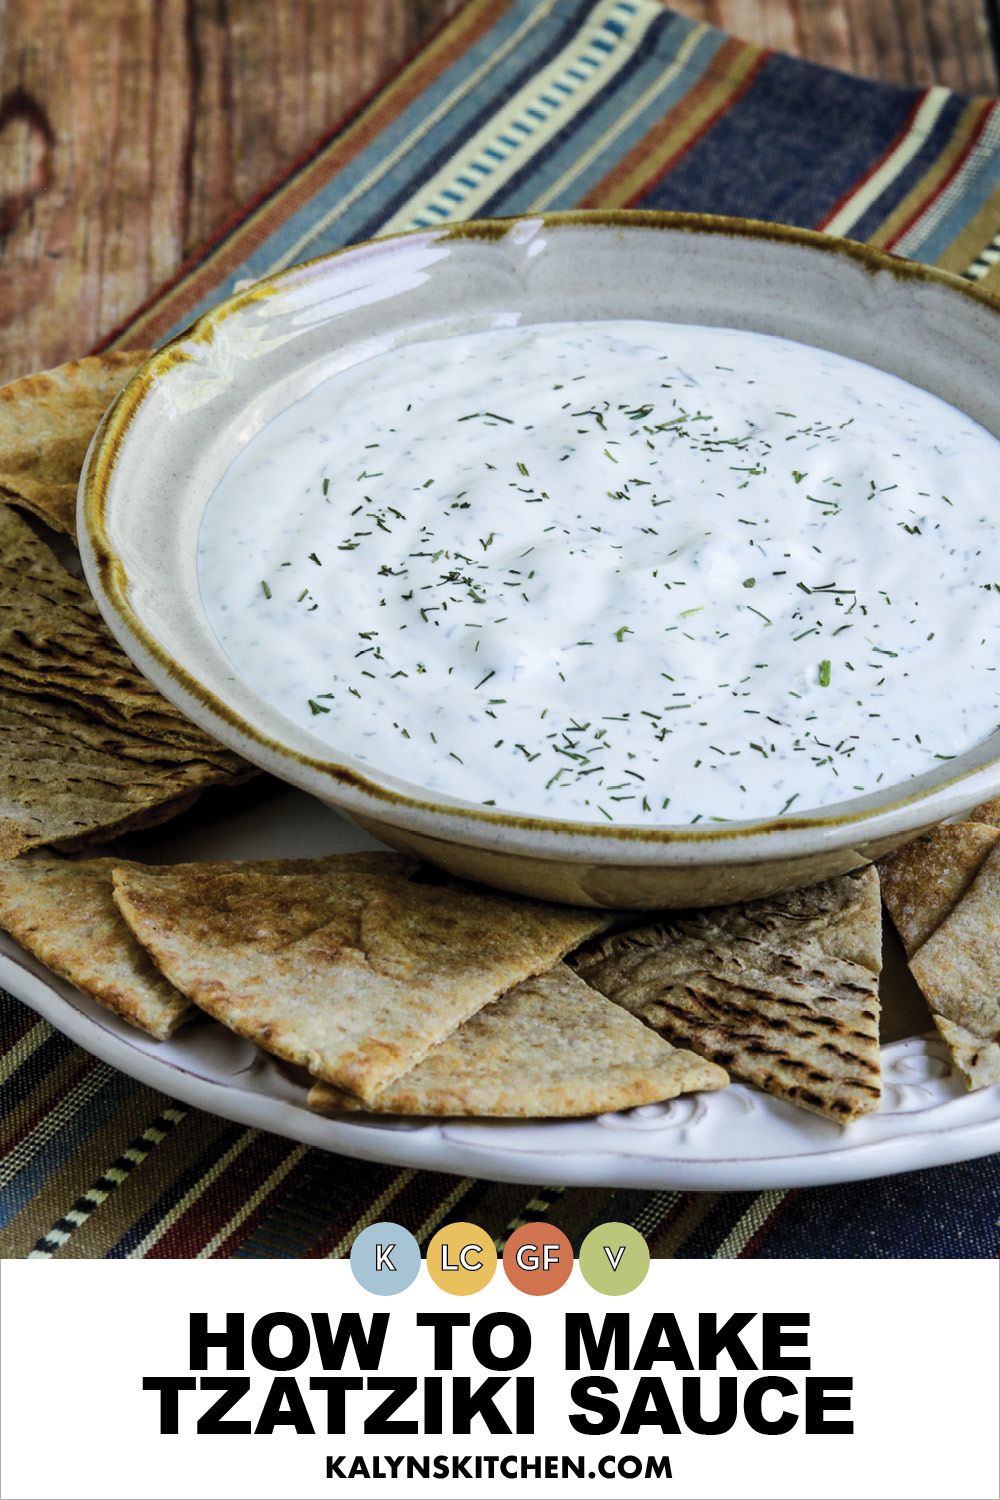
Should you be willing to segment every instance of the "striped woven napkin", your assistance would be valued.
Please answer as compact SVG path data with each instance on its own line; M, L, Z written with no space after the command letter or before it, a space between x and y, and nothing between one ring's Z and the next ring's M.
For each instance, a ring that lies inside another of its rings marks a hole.
M240 281L377 234L473 217L586 206L703 210L827 229L930 262L1000 292L1000 101L874 84L760 49L675 15L654 0L471 0L401 73L206 243L157 295L104 341L126 347L161 341ZM0 1254L80 1257L339 1256L364 1224L388 1218L408 1226L423 1243L446 1219L474 1220L501 1240L522 1221L546 1217L577 1242L597 1222L625 1220L644 1232L656 1257L982 1256L995 1254L1000 1157L844 1187L722 1195L507 1185L353 1162L184 1108L88 1056L20 1003L4 995L0 999Z

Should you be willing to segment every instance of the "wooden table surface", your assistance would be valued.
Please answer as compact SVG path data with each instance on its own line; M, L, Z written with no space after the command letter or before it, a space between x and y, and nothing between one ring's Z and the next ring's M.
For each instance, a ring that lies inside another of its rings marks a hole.
M0 0L0 381L83 353L155 289L212 229L396 68L463 0ZM876 78L917 85L940 82L970 94L997 91L998 0L672 0L672 8L755 41Z

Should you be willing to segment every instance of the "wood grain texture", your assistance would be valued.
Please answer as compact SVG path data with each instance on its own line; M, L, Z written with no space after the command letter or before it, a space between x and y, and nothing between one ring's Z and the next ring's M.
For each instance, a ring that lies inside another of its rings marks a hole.
M875 79L921 86L939 82L964 93L994 93L998 86L998 66L991 44L988 0L670 0L673 9L759 43Z
M399 66L430 32L459 8L463 0L0 0L0 380L79 355L150 295L203 238ZM921 84L937 80L971 93L995 91L998 78L989 43L987 0L674 0L674 8L764 44L886 80Z
M0 380L81 354L154 291L192 248L401 64L431 31L458 8L462 0L0 0Z

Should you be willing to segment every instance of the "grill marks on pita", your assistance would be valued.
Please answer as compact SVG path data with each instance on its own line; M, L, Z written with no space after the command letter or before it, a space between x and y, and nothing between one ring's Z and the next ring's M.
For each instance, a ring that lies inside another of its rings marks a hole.
M167 978L197 1005L236 1032L368 1104L480 1008L525 979L552 967L571 949L610 925L607 915L410 882L407 878L353 868L347 855L312 876L270 876L267 882L248 882L241 874L206 880L196 867L114 871L115 899L125 920Z
M377 1113L422 1116L554 1118L598 1114L671 1098L686 1091L722 1088L728 1080L723 1070L691 1053L672 1047L640 1022L589 987L563 963L520 984L480 1010L428 1053L422 1062L381 1091L365 1108ZM359 1100L325 1083L316 1083L309 1093L309 1107L324 1113L359 1110Z
M0 386L0 498L32 513L53 529L75 538L77 487L87 448L103 412L149 355L147 351L108 353L83 359Z
M968 1087L977 1088L1000 1082L1000 798L974 809L968 821L942 825L879 862L886 905L903 943L912 972L927 1001L936 1026Z
M744 905L681 916L608 936L572 960L582 978L672 1041L720 1064L735 1077L842 1124L878 1108L882 1092L878 1038L881 917L877 876L871 868L796 892Z

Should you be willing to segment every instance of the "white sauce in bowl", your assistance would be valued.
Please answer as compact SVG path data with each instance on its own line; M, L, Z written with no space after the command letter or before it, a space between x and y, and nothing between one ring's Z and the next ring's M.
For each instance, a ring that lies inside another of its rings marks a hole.
M271 422L239 452L208 504L200 535L199 572L206 615L237 670L276 708L342 753L423 788L476 803L573 821L660 825L792 815L917 777L988 737L1000 724L1000 440L943 401L882 371L784 339L726 329L621 321L518 327L408 345L337 374Z

